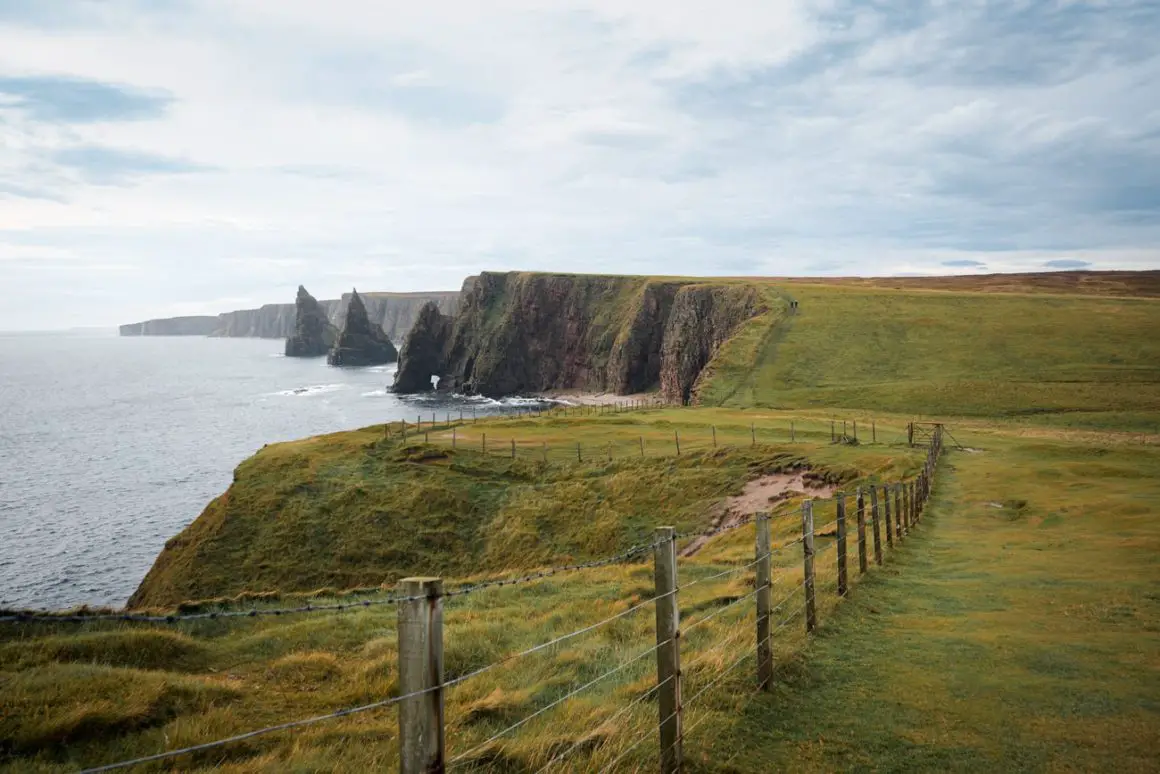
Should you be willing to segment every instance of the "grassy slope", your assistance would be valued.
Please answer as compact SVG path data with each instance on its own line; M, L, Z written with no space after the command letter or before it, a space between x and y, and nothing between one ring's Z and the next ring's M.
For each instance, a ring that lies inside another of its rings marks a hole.
M750 701L719 699L718 708L737 712L695 741L697 771L903 771L1158 771L1160 764L1160 534L1154 511L1160 499L1160 449L1092 442L1066 437L1023 437L1003 432L959 430L956 435L982 453L953 453L939 476L935 509L919 535L906 546L895 565L863 585L831 620L802 660L785 665L774 696Z
M1160 302L1151 299L997 293L958 293L923 290L885 290L858 286L799 284L789 289L800 305L798 314L777 321L768 331L747 330L744 334L764 349L755 362L744 346L722 352L721 378L707 380L699 393L703 404L791 408L840 407L885 412L950 415L1036 417L1041 422L1156 431L1153 412L1160 411Z
M397 429L388 441L381 426L269 446L238 467L232 487L208 506L202 517L168 543L131 603L137 606L164 606L186 601L255 592L375 587L410 574L435 573L452 577L470 572L587 559L616 552L647 537L659 515L682 530L705 526L711 505L763 472L801 463L800 454L810 454L836 477L848 476L850 461L886 471L901 458L817 447L829 431L826 426L801 427L803 442L792 452L765 447L751 449L750 421L759 423L763 443L788 437L773 421L735 411L652 411L638 413L530 420L494 420L456 428L457 449L451 450L451 432L441 429L430 438L435 448L401 442ZM720 443L741 448L712 454L711 433L716 424ZM673 432L683 435L683 456L675 457ZM479 455L485 433L495 454ZM582 444L584 464L576 464L575 444ZM517 460L508 459L511 440L517 440ZM647 457L638 456L642 439Z

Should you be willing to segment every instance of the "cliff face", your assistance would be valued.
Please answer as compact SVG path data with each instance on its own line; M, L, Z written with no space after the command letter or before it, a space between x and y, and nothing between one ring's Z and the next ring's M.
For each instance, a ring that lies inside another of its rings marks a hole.
M369 319L366 308L357 292L353 292L349 302L343 328L328 356L328 364L336 366L361 366L376 365L394 362L399 358L396 348L380 327Z
M398 392L428 390L432 374L440 377L439 389L496 396L561 388L628 393L660 387L666 400L689 401L699 374L720 345L742 323L769 308L764 297L748 285L733 283L703 283L630 277L506 273L484 273L464 284L458 313L453 319L427 314L406 339L394 388Z
M216 330L218 323L218 316L188 316L153 320L119 326L119 336L204 336L212 334Z
M326 354L335 343L337 336L336 331L329 321L325 310L306 290L303 286L299 286L296 301L296 319L293 335L286 340L285 354L289 357L318 357Z
M224 313L215 317L173 318L121 326L121 336L146 335L210 335L220 337L287 338L294 335L297 305L292 304L268 304L259 308ZM401 341L413 324L423 306L428 302L434 302L445 315L457 312L459 293L454 291L410 293L369 293L360 295L367 309L369 318L381 326L388 337L395 341ZM331 324L337 328L342 328L351 294L345 294L341 299L319 301ZM173 333L169 331L185 325L185 320L199 321L189 332Z

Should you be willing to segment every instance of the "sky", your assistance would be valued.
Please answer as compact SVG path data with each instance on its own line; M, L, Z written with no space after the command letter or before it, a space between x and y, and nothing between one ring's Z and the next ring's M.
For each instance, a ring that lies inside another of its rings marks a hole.
M464 277L482 270L531 270L700 275L893 275L1160 267L1160 4L1153 0L954 0L552 0L428 0L0 0L0 288L0 330L104 326L155 317L215 313L293 299L298 283L327 299L353 287L373 291L457 290Z

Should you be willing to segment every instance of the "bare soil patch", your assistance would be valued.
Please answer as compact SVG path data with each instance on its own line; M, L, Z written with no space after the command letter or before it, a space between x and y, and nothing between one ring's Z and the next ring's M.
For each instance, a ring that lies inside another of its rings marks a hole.
M833 495L837 487L812 479L808 470L792 473L782 473L766 475L749 481L740 495L730 497L715 507L709 529L728 528L760 513L767 512L778 503L798 495L802 497L827 498ZM710 540L709 536L700 536L682 550L680 556L693 556Z

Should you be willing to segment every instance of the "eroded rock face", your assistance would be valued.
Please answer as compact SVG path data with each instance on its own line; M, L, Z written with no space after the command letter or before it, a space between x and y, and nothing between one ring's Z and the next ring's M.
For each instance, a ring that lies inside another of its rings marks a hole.
M660 387L667 400L687 402L694 396L697 377L721 344L745 321L765 310L756 291L741 284L717 284L633 277L520 273L484 273L465 282L456 317L429 318L421 335L417 324L405 346L394 388L396 392L429 391L431 374L440 377L439 389L493 397L558 389L629 393Z
M440 376L445 362L445 350L450 339L452 328L452 318L441 313L436 303L430 301L421 310L404 343L400 358L400 363L392 389L400 393L413 393L429 391L433 389L431 376Z
M298 289L295 307L296 313L294 332L286 341L285 354L289 357L320 357L327 354L335 342L337 335L334 326L330 324L326 311L320 303L300 285Z
M661 358L660 384L662 396L666 401L683 404L690 403L703 370L726 340L731 337L741 323L764 310L756 293L749 288L736 286L692 285L681 288L677 293L666 325Z
M328 364L336 366L360 366L377 365L395 362L398 358L398 351L379 325L371 323L365 306L360 296L354 290L349 303L344 326L328 356Z

